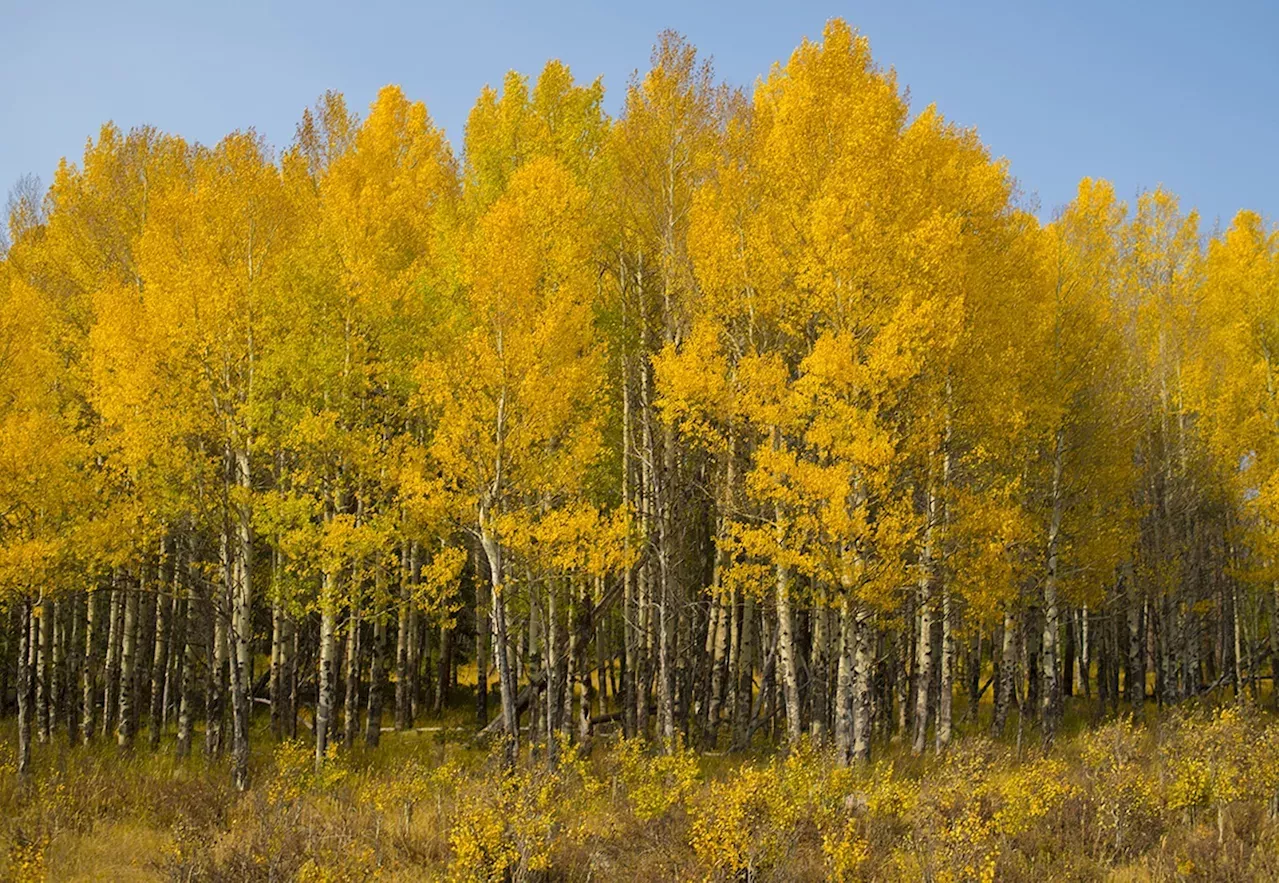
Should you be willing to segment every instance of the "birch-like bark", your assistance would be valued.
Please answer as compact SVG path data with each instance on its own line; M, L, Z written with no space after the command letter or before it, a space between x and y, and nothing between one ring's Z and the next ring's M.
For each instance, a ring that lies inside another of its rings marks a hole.
M395 728L402 731L412 728L411 711L409 664L410 608L412 604L411 565L411 547L406 543L402 550L400 591L397 606L397 632L395 666L396 685L395 690Z
M1041 693L1041 713L1042 737L1046 745L1054 740L1060 715L1062 698L1059 678L1060 664L1058 648L1060 627L1058 594L1059 576L1059 538L1063 513L1062 481L1064 452L1064 433L1060 428L1056 434L1052 477L1050 521L1046 554L1047 564L1044 585L1044 619L1041 646L1041 674L1043 685Z
M839 640L835 700L835 727L834 738L837 762L842 765L848 764L853 756L854 655L856 642L854 604L847 587L843 587L839 615Z
M48 728L49 732L47 738L51 738L53 733L58 727L63 715L63 682L65 646L70 625L68 621L69 599L54 602L52 609L53 623L50 649Z
M182 679L187 660L188 619L190 603L186 582L183 578L184 566L180 558L175 557L173 610L170 637L169 662L167 669L163 693L163 723L167 726L171 714L177 715Z
M361 644L361 611L357 600L353 598L350 606L346 638L345 663L345 673L344 730L343 734L345 746L349 749L354 745L359 729L359 691L361 675L360 666Z
M32 604L25 597L20 604L18 653L17 664L18 743L17 770L19 777L25 779L30 773L32 725L32 694L30 656L30 643L32 632L31 614Z
M337 664L336 633L337 607L337 594L336 577L332 570L326 570L322 577L321 618L319 644L317 703L315 718L315 765L318 770L328 757L329 741L334 731L333 722L336 693Z
M478 729L487 726L489 711L489 696L488 683L491 652L490 645L492 634L491 611L491 596L489 582L481 577L479 564L473 553L472 562L475 573L476 597L475 634L477 674L476 721Z
M782 558L786 543L785 522L781 504L774 502L774 528L778 559L775 563L775 592L777 624L777 643L786 719L787 740L789 747L797 745L802 735L802 726L799 693L799 681L793 631L794 627L791 594L791 575ZM780 433L776 426L771 429L771 445L775 451L780 449Z
M916 670L913 754L918 755L925 751L930 708L929 698L933 677L933 634L934 532L937 519L938 499L931 482L928 491L924 537L920 555L918 634L916 645Z
M409 727L413 727L421 712L420 706L425 704L421 697L430 686L429 669L430 652L429 643L423 636L430 633L425 627L417 605L411 601L408 613L408 636L407 659L408 677L407 692L408 696L406 712ZM410 586L420 586L422 561L422 548L415 540L410 547ZM424 653L427 659L426 666L428 677L423 678L420 672Z
M282 737L283 727L283 660L284 648L283 611L279 596L273 596L271 604L271 631L269 683L270 718L273 737L279 741ZM277 567L273 564L273 570L276 574L274 593L280 592ZM274 550L273 558L277 556Z
M809 731L815 743L820 747L827 745L828 723L828 674L829 668L828 651L829 640L828 633L829 613L825 597L819 597L812 609L812 637L810 651L809 700L810 714Z
M206 709L206 729L205 749L208 756L220 756L224 749L223 733L225 720L229 662L228 627L227 610L224 593L214 591L221 597L211 602L213 636L211 646L212 652Z
M495 642L494 652L498 670L501 707L503 715L504 745L504 762L508 769L514 768L519 749L519 730L516 700L515 680L510 660L508 644L507 601L503 589L503 555L500 540L490 528L488 513L482 509L479 524L482 547L488 560L492 587Z
M159 747L164 721L165 681L168 668L173 597L169 590L172 583L172 564L167 553L162 551L161 579L157 585L154 638L152 652L151 683L148 731L150 747L154 750Z
M709 683L707 693L704 727L704 745L713 749L717 742L721 718L727 660L729 629L732 601L719 595L713 600L714 612L709 630L714 633L710 657Z
M122 629L119 704L117 736L119 746L127 750L133 747L136 728L136 704L137 686L136 681L137 639L139 591L129 588L125 592L123 623Z
M1077 651L1078 668L1079 668L1078 676L1083 694L1087 698L1091 698L1091 688L1090 681L1092 656L1090 638L1090 614L1089 609L1086 604L1081 610L1079 616L1079 639Z
M379 745L381 729L383 696L385 690L386 676L385 646L386 642L386 623L384 617L379 616L373 627L372 643L370 653L370 670L366 714L365 742L371 749Z
M115 704L119 702L120 661L120 602L122 595L120 572L116 571L111 581L111 596L108 606L108 632L106 632L106 662L104 683L102 683L102 739L110 736L115 726Z
M749 746L754 680L754 665L756 653L757 614L755 597L747 593L744 598L740 631L740 648L737 661L735 683L736 697L734 711L732 746L736 750L742 750Z
M792 606L790 594L791 577L788 568L778 563L775 567L777 632L777 650L780 663L780 677L785 708L787 743L792 746L797 745L802 735L801 711L800 707L797 665L793 632Z
M249 733L251 709L252 651L252 528L248 500L252 485L248 449L243 447L235 452L234 469L241 496L233 511L233 581L230 586L231 624L230 634L231 692L233 723L232 744L233 784L239 792L248 789Z
M871 622L869 613L860 607L853 618L853 660L852 739L851 752L854 760L863 763L869 762L871 758L871 737L873 704L872 683L874 662L871 638Z
M46 595L41 601L38 615L36 653L34 701L36 740L42 744L48 742L51 730L52 702L51 698L52 676L51 659L54 641L54 625L56 617L56 602Z
M1017 637L1018 623L1010 611L1006 611L1004 615L1000 660L994 710L991 730L993 736L997 737L1003 734L1011 704L1014 700L1016 671Z
M175 674L178 683L177 710L177 725L175 753L178 758L186 758L190 752L194 710L195 675L197 658L197 648L193 639L196 632L192 621L199 609L195 602L189 578L186 584L181 642L177 646L182 648L182 661ZM190 565L189 560L184 564L189 571Z
M79 591L72 594L69 601L68 618L64 645L65 671L61 680L61 702L64 712L64 721L69 745L74 745L79 741L80 733L79 711L80 707L80 665L82 661L84 605L87 596L85 592Z
M1125 584L1127 589L1128 613L1127 621L1129 638L1125 682L1126 696L1134 713L1140 715L1145 697L1145 674L1143 644L1144 644L1143 601L1130 563L1125 569Z
M941 658L939 664L939 696L938 713L935 731L935 751L941 754L949 745L952 737L953 719L953 676L955 661L955 651L954 647L952 597L949 580L943 579L941 587Z
M96 647L100 605L98 599L99 592L91 590L86 593L86 604L83 657L81 672L82 704L80 723L81 727L81 741L87 745L91 743L96 727L96 695L98 687L97 675L99 671Z
M1233 654L1233 674L1236 700L1243 703L1245 698L1245 672L1243 667L1242 642L1239 606L1239 591L1233 581L1231 590Z

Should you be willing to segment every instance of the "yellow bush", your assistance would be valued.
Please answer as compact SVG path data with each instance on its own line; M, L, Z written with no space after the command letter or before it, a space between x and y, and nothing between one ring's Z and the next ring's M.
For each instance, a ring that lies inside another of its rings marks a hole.
M36 837L24 837L16 839L10 846L8 853L10 873L14 883L43 883L47 876L46 865L46 855L49 844L49 838L46 834Z
M572 796L566 792L564 778L558 771L532 768L510 772L495 772L463 791L451 826L449 839L453 854L449 867L450 879L472 881L509 879L518 881L548 869L555 836L563 826L562 815L572 811Z
M1059 810L1074 790L1067 780L1065 764L1055 759L1038 759L1019 765L1009 753L984 740L975 739L970 744L958 747L923 781L917 798L906 814L912 826L911 851L899 850L896 863L906 876L928 876L938 881L995 880L1002 856L1008 851L1015 837L1045 823L1048 817Z
M341 761L336 743L330 744L325 763L319 771L314 768L314 750L304 742L295 739L281 742L273 752L273 774L267 785L267 800L272 805L291 805L308 792L330 792L349 777L349 771Z
M1105 725L1082 739L1082 758L1088 787L1087 798L1096 813L1091 829L1103 857L1127 855L1141 850L1156 839L1163 827L1162 804L1151 777L1143 768L1145 733L1129 719L1122 719Z
M649 752L643 740L632 739L619 742L615 752L619 780L632 813L638 821L648 821L664 815L673 807L685 804L700 781L697 755L677 739L669 752L655 755Z
M391 774L368 779L359 790L361 803L374 807L380 814L393 818L403 834L408 834L416 806L434 796L452 790L453 783L461 777L463 770L455 763L444 763L431 769L415 759L400 764Z
M1171 809L1189 811L1194 815L1197 810L1222 807L1241 800L1265 801L1274 794L1277 783L1277 753L1274 727L1249 716L1237 706L1229 706L1205 715L1189 714L1179 719L1174 735L1162 748L1161 754L1166 769L1168 803Z
M789 854L805 827L822 829L825 859L845 876L861 863L860 840L844 806L848 776L840 773L833 779L831 766L806 740L783 760L776 759L765 769L743 765L731 779L713 784L698 807L692 824L691 841L695 853L716 877L730 877L744 873L751 876L760 870L773 867Z
M869 843L858 834L856 823L852 817L847 817L838 831L829 831L823 834L822 845L828 879L842 881L856 878L869 856Z
M745 872L748 876L785 855L786 835L775 827L774 818L783 799L782 785L771 768L758 769L745 766L729 780L713 784L693 819L691 843L697 856L718 877L731 877Z

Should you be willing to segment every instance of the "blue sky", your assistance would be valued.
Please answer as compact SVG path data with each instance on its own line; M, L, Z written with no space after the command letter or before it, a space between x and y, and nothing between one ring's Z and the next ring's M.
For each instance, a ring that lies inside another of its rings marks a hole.
M400 83L411 98L423 100L458 148L466 115L484 83L499 83L508 68L535 75L549 57L564 60L581 80L604 76L609 111L617 111L628 76L646 68L654 36L663 28L677 29L714 60L719 79L748 86L806 37L819 37L825 19L840 15L869 36L877 62L896 69L917 110L934 101L949 119L976 127L994 154L1007 157L1028 200L1034 199L1043 218L1072 198L1079 177L1110 178L1124 198L1162 183L1203 214L1206 229L1247 207L1277 219L1278 165L1277 2L1069 2L864 3L779 0L769 3L530 3L508 2L400 3L245 3L0 1L0 191L28 172L48 182L60 156L78 159L86 140L107 119L125 128L146 123L210 144L233 129L255 127L277 148L288 145L302 109L329 87L345 93L351 106L363 109L385 83Z

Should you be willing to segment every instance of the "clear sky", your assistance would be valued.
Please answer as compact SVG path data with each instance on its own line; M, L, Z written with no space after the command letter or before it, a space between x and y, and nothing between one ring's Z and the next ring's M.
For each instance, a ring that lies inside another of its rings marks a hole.
M840 16L869 36L876 61L896 69L917 110L934 101L949 119L976 127L994 154L1009 158L1014 175L1043 218L1071 199L1080 176L1110 178L1124 198L1161 183L1201 211L1207 229L1245 206L1277 218L1278 173L1277 0L1246 2L1080 2L848 2L804 0L723 3L671 2L358 2L60 2L56 0L0 0L0 191L28 172L48 183L61 155L78 160L86 140L107 119L125 129L147 123L208 144L237 128L256 128L278 149L288 145L302 110L330 87L345 93L352 108L364 109L384 83L400 83L411 99L422 99L459 149L465 117L484 83L498 84L508 68L535 75L548 58L560 58L584 81L603 75L609 112L617 112L628 76L646 68L655 35L664 27L680 31L714 61L719 79L748 86L806 37L818 38L826 18Z

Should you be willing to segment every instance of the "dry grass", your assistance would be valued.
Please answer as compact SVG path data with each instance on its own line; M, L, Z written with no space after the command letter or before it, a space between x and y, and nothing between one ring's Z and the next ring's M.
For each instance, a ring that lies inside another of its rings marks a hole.
M391 734L376 752L357 749L339 756L319 775L313 773L306 745L272 746L264 733L256 741L251 792L233 793L225 763L146 753L122 757L112 745L70 749L62 742L37 747L33 776L24 784L9 769L0 773L0 879L103 880L350 880L491 879L498 880L845 879L1275 880L1277 875L1276 721L1268 712L1195 713L1170 714L1136 726L1120 722L1068 736L1048 755L967 735L943 758L911 759L894 747L866 770L840 770L812 746L787 759L765 755L697 757L685 751L661 760L637 746L601 740L587 757L570 752L554 771L540 756L526 756L514 777L505 776L489 753L427 733ZM12 724L0 740L0 765L12 764Z

